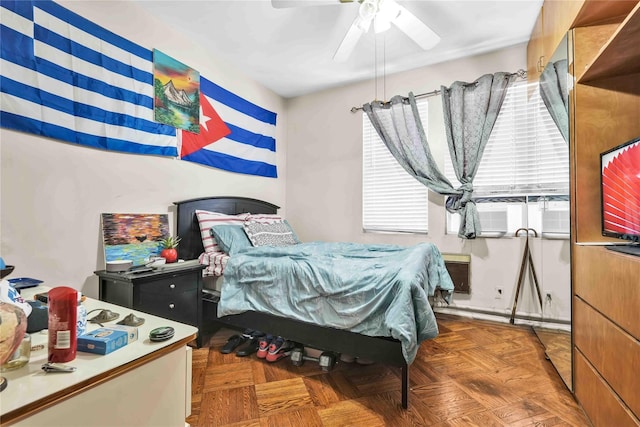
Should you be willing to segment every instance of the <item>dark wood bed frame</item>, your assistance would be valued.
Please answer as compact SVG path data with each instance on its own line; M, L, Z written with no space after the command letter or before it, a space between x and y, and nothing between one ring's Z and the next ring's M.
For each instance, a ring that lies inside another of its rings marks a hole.
M222 325L241 330L248 329L258 329L265 332L285 337L292 341L298 342L313 348L365 358L381 363L401 367L402 397L402 408L408 409L409 369L403 356L400 341L387 337L373 337L347 331L313 324L260 312L251 311L240 314L218 318L216 312L217 304L201 297L199 302L202 306L202 324L198 325L200 334L217 329L212 324ZM228 214L253 213L275 214L279 207L270 203L254 199L237 197L213 197L187 200L173 203L177 206L177 228L176 233L182 239L178 249L180 259L197 259L203 251L200 230L195 211L204 210Z

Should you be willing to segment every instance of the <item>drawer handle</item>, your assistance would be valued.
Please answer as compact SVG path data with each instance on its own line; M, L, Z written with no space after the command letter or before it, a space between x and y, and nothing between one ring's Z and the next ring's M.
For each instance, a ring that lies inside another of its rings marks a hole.
M172 283L170 286L171 289L174 289L175 288L175 284Z
M172 309L176 306L172 303L170 303L169 306L170 309Z

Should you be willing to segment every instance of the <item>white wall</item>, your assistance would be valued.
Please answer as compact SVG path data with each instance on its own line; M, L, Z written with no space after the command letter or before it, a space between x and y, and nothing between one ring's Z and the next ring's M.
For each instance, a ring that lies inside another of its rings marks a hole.
M454 235L445 235L444 197L431 192L429 198L429 235L363 233L361 224L362 208L362 112L351 113L350 109L372 100L375 94L376 82L368 81L291 99L287 101L288 134L287 167L288 173L286 185L288 205L287 215L302 240L352 241L370 243L389 243L409 245L424 241L434 242L442 252L471 254L471 295L455 294L454 306L504 313L511 313L524 244L524 238L462 240ZM417 94L433 91L442 85L449 86L456 80L471 81L486 73L501 71L513 72L526 68L526 45L517 46L491 53L386 76L386 100L397 94L405 95L412 91ZM543 291L552 288L553 302L546 307L546 318L570 320L569 259L569 241L535 240L531 244L537 274ZM429 97L428 139L434 156L443 160L446 147L446 138L443 125L441 97ZM540 308L532 298L533 282L527 281L518 303L518 314L540 315ZM494 299L495 286L503 287L505 294L501 299ZM379 97L383 97L380 80L377 85Z
M8 264L17 266L11 277L30 277L44 280L47 286L66 285L77 289L92 297L97 297L97 278L92 273L105 268L99 214L107 212L134 213L168 213L172 232L175 225L173 202L197 197L234 195L263 199L283 207L281 213L286 214L285 182L286 178L286 118L284 100L223 62L211 57L192 40L187 39L140 12L134 3L95 1L88 2L62 1L61 5L120 35L149 49L156 48L200 71L201 75L244 98L278 114L276 131L278 178L272 179L232 173L170 158L117 153L93 149L0 128L0 254Z

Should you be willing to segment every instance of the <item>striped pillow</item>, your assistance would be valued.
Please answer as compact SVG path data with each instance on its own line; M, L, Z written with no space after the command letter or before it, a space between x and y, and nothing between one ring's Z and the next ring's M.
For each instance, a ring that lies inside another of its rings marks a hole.
M249 215L248 213L234 215L230 215L216 212L212 212L201 210L196 210L196 214L198 221L205 253L209 253L213 252L220 253L224 253L210 232L211 228L216 225L238 225L242 226Z
M208 276L220 276L222 275L227 262L229 258L229 255L219 252L204 252L199 257L199 263L206 266L203 270L203 277Z

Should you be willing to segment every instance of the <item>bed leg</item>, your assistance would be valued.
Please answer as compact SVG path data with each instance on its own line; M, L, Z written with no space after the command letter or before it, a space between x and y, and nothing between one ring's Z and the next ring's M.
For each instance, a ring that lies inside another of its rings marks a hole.
M409 382L409 366L405 363L401 367L402 383L402 405L403 409L408 409L408 404Z

